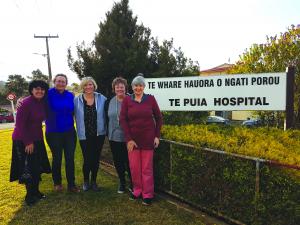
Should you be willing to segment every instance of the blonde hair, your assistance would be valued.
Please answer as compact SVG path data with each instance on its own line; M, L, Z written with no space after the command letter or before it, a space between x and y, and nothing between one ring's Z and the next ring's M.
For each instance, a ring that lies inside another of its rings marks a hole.
M81 81L80 85L80 89L83 90L84 90L84 87L88 84L86 83L92 82L95 90L97 89L97 84L95 80L91 77L84 77Z

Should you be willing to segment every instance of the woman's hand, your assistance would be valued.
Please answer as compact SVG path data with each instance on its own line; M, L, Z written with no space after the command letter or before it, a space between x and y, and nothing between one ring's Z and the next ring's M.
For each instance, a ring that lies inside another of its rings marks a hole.
M155 137L154 140L154 148L157 148L159 146L159 142L160 142L159 138Z
M21 107L23 103L24 97L21 97L17 100L16 105L16 110L17 110Z
M28 144L30 145L26 145L25 150L26 153L28 154L32 154L34 149L34 144Z
M131 140L127 143L127 149L129 152L133 150L135 146L136 147L137 147L137 143L136 145L135 141Z

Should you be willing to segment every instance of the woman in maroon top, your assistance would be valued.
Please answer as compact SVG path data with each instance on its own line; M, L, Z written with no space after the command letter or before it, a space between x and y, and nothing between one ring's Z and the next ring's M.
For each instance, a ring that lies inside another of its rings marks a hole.
M123 101L120 116L120 120L121 126L124 131L125 139L127 143L128 154L131 173L133 186L133 191L131 194L130 199L134 200L141 196L143 199L143 205L150 205L154 195L153 164L153 155L154 149L158 147L159 143L160 131L162 123L162 116L156 100L153 96L144 93L145 84L145 80L143 76L136 76L132 82L132 87L134 94L126 97Z
M48 84L41 80L34 80L29 85L29 90L30 96L25 98L22 104L18 109L16 119L15 128L12 137L13 141L10 180L11 182L19 179L19 183L25 183L27 192L26 194L25 201L28 205L32 205L39 199L45 198L45 195L39 191L40 173L50 173L51 171L49 162L46 151L45 145L43 140L42 123L46 117L46 111L45 94L48 90ZM24 177L24 170L27 170L30 175L26 180Z

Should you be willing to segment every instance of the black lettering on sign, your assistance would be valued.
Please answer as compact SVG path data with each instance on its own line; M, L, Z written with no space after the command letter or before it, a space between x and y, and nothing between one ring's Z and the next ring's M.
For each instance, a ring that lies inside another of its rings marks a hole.
M205 98L186 98L182 100L184 101L183 102L184 106L207 106L207 103Z
M268 103L266 97L233 97L231 98L214 98L214 106L229 106L227 105L236 106L251 106L256 105L254 106L261 105L269 105L269 101Z
M181 88L181 81L158 81L158 88L162 89L163 88Z
M180 106L180 99L169 99L170 105L171 106Z
M148 82L148 88L151 89L155 89L155 82Z
M185 80L184 83L184 87L189 88L206 87L214 87L214 81L211 79L202 79L200 80Z
M244 86L248 85L248 79L247 77L243 77L241 78L225 78L225 86Z
M278 85L280 82L280 78L279 76L275 77L269 76L271 77L252 77L251 80L251 85Z

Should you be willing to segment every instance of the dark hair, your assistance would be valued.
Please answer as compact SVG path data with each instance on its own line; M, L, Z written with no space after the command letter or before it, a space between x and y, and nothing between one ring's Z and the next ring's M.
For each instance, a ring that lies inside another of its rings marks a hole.
M53 83L55 83L56 78L60 76L65 78L66 80L66 84L68 84L68 79L66 75L61 73L62 74L59 74L55 75L54 80L53 78Z
M32 91L34 87L35 88L39 87L47 92L49 88L49 86L45 81L41 80L34 80L30 82L29 85L28 90L31 96L32 95Z
M125 88L125 91L127 91L128 87L127 80L119 76L120 77L116 77L112 82L112 91L114 94L115 90L115 86L119 84L124 84Z

